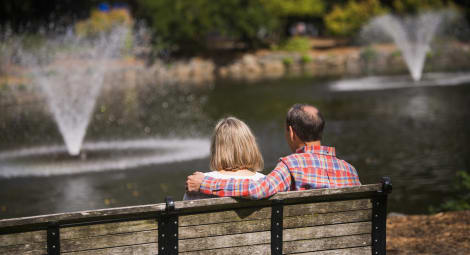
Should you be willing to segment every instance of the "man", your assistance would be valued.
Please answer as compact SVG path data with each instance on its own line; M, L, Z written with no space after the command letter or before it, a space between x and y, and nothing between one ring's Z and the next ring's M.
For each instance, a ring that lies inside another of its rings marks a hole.
M278 192L294 190L299 190L353 186L360 185L359 177L355 168L347 162L336 157L334 147L321 146L321 139L325 122L318 109L310 105L302 104L296 104L289 109L286 119L286 128L285 133L287 142L293 153L281 159L273 171L264 178L257 181L245 179L217 179L205 176L199 171L188 177L186 184L188 191L214 195L218 196L245 197L255 199L265 198L273 195Z

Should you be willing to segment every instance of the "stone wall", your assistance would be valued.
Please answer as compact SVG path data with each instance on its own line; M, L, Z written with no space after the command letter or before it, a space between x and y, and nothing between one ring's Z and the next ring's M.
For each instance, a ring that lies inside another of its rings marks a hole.
M223 65L216 65L213 60L196 57L186 60L177 60L169 64L161 61L155 62L152 66L140 69L138 77L140 83L172 83L195 84L206 84L211 83L217 79L224 79L254 81L266 79L274 79L283 77L308 76L314 77L329 76L347 76L393 74L407 74L407 68L400 52L392 45L378 45L366 47L350 47L321 51L312 51L305 53L300 53L269 51L260 51L253 53L247 53ZM425 72L438 71L461 71L470 69L470 45L457 44L441 48L428 54L425 66Z

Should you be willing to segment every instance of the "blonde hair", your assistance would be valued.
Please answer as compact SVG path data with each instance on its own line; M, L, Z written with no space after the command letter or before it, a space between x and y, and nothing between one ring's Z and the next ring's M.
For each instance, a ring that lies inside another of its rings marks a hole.
M257 144L255 138L250 129L244 122L234 117L227 117L219 121L215 127L212 137L211 144L210 169L214 171L223 170L236 170L247 169L251 171L259 171L263 169L264 165L263 159Z

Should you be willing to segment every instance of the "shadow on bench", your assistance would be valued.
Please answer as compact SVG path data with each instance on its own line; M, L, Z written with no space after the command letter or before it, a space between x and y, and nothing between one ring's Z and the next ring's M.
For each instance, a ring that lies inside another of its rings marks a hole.
M380 183L346 188L285 192L279 193L269 199L256 201L230 198L207 199L175 202L168 198L167 203L68 213L0 220L0 254L177 254L315 254L319 255L356 254L385 254L386 238L386 209L387 195L392 189L390 178L384 177Z

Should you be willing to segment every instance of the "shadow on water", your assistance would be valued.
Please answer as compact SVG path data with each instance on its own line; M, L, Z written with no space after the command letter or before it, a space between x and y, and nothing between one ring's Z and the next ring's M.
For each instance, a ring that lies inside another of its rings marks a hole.
M394 190L390 198L390 210L407 213L424 213L429 206L439 204L449 195L453 179L456 171L469 169L470 150L467 145L470 141L470 84L448 87L430 87L426 86L379 90L331 91L328 86L334 79L310 79L304 78L251 83L220 81L213 88L197 89L180 88L172 89L151 85L141 88L136 94L135 100L124 103L127 92L110 91L99 98L85 141L109 140L146 139L157 137L207 137L217 119L231 114L245 120L253 130L259 142L266 164L266 173L274 167L279 157L291 153L284 141L283 127L286 110L294 103L308 103L318 106L326 118L327 123L323 143L336 147L338 156L352 163L358 169L362 183L376 183L381 176L391 176L394 184ZM195 170L208 170L208 156L202 158L139 166L120 171L107 171L57 175L38 177L25 176L12 178L0 177L0 218L161 202L166 195L183 198L185 177ZM27 107L18 105L0 117L1 152L37 145L60 144L60 139L49 116L36 107ZM87 153L87 160L104 158L109 159L122 157L130 153L134 155L149 153L144 149L131 151L104 151ZM57 160L61 163L62 154L45 156L49 160ZM11 163L4 160L3 165Z

